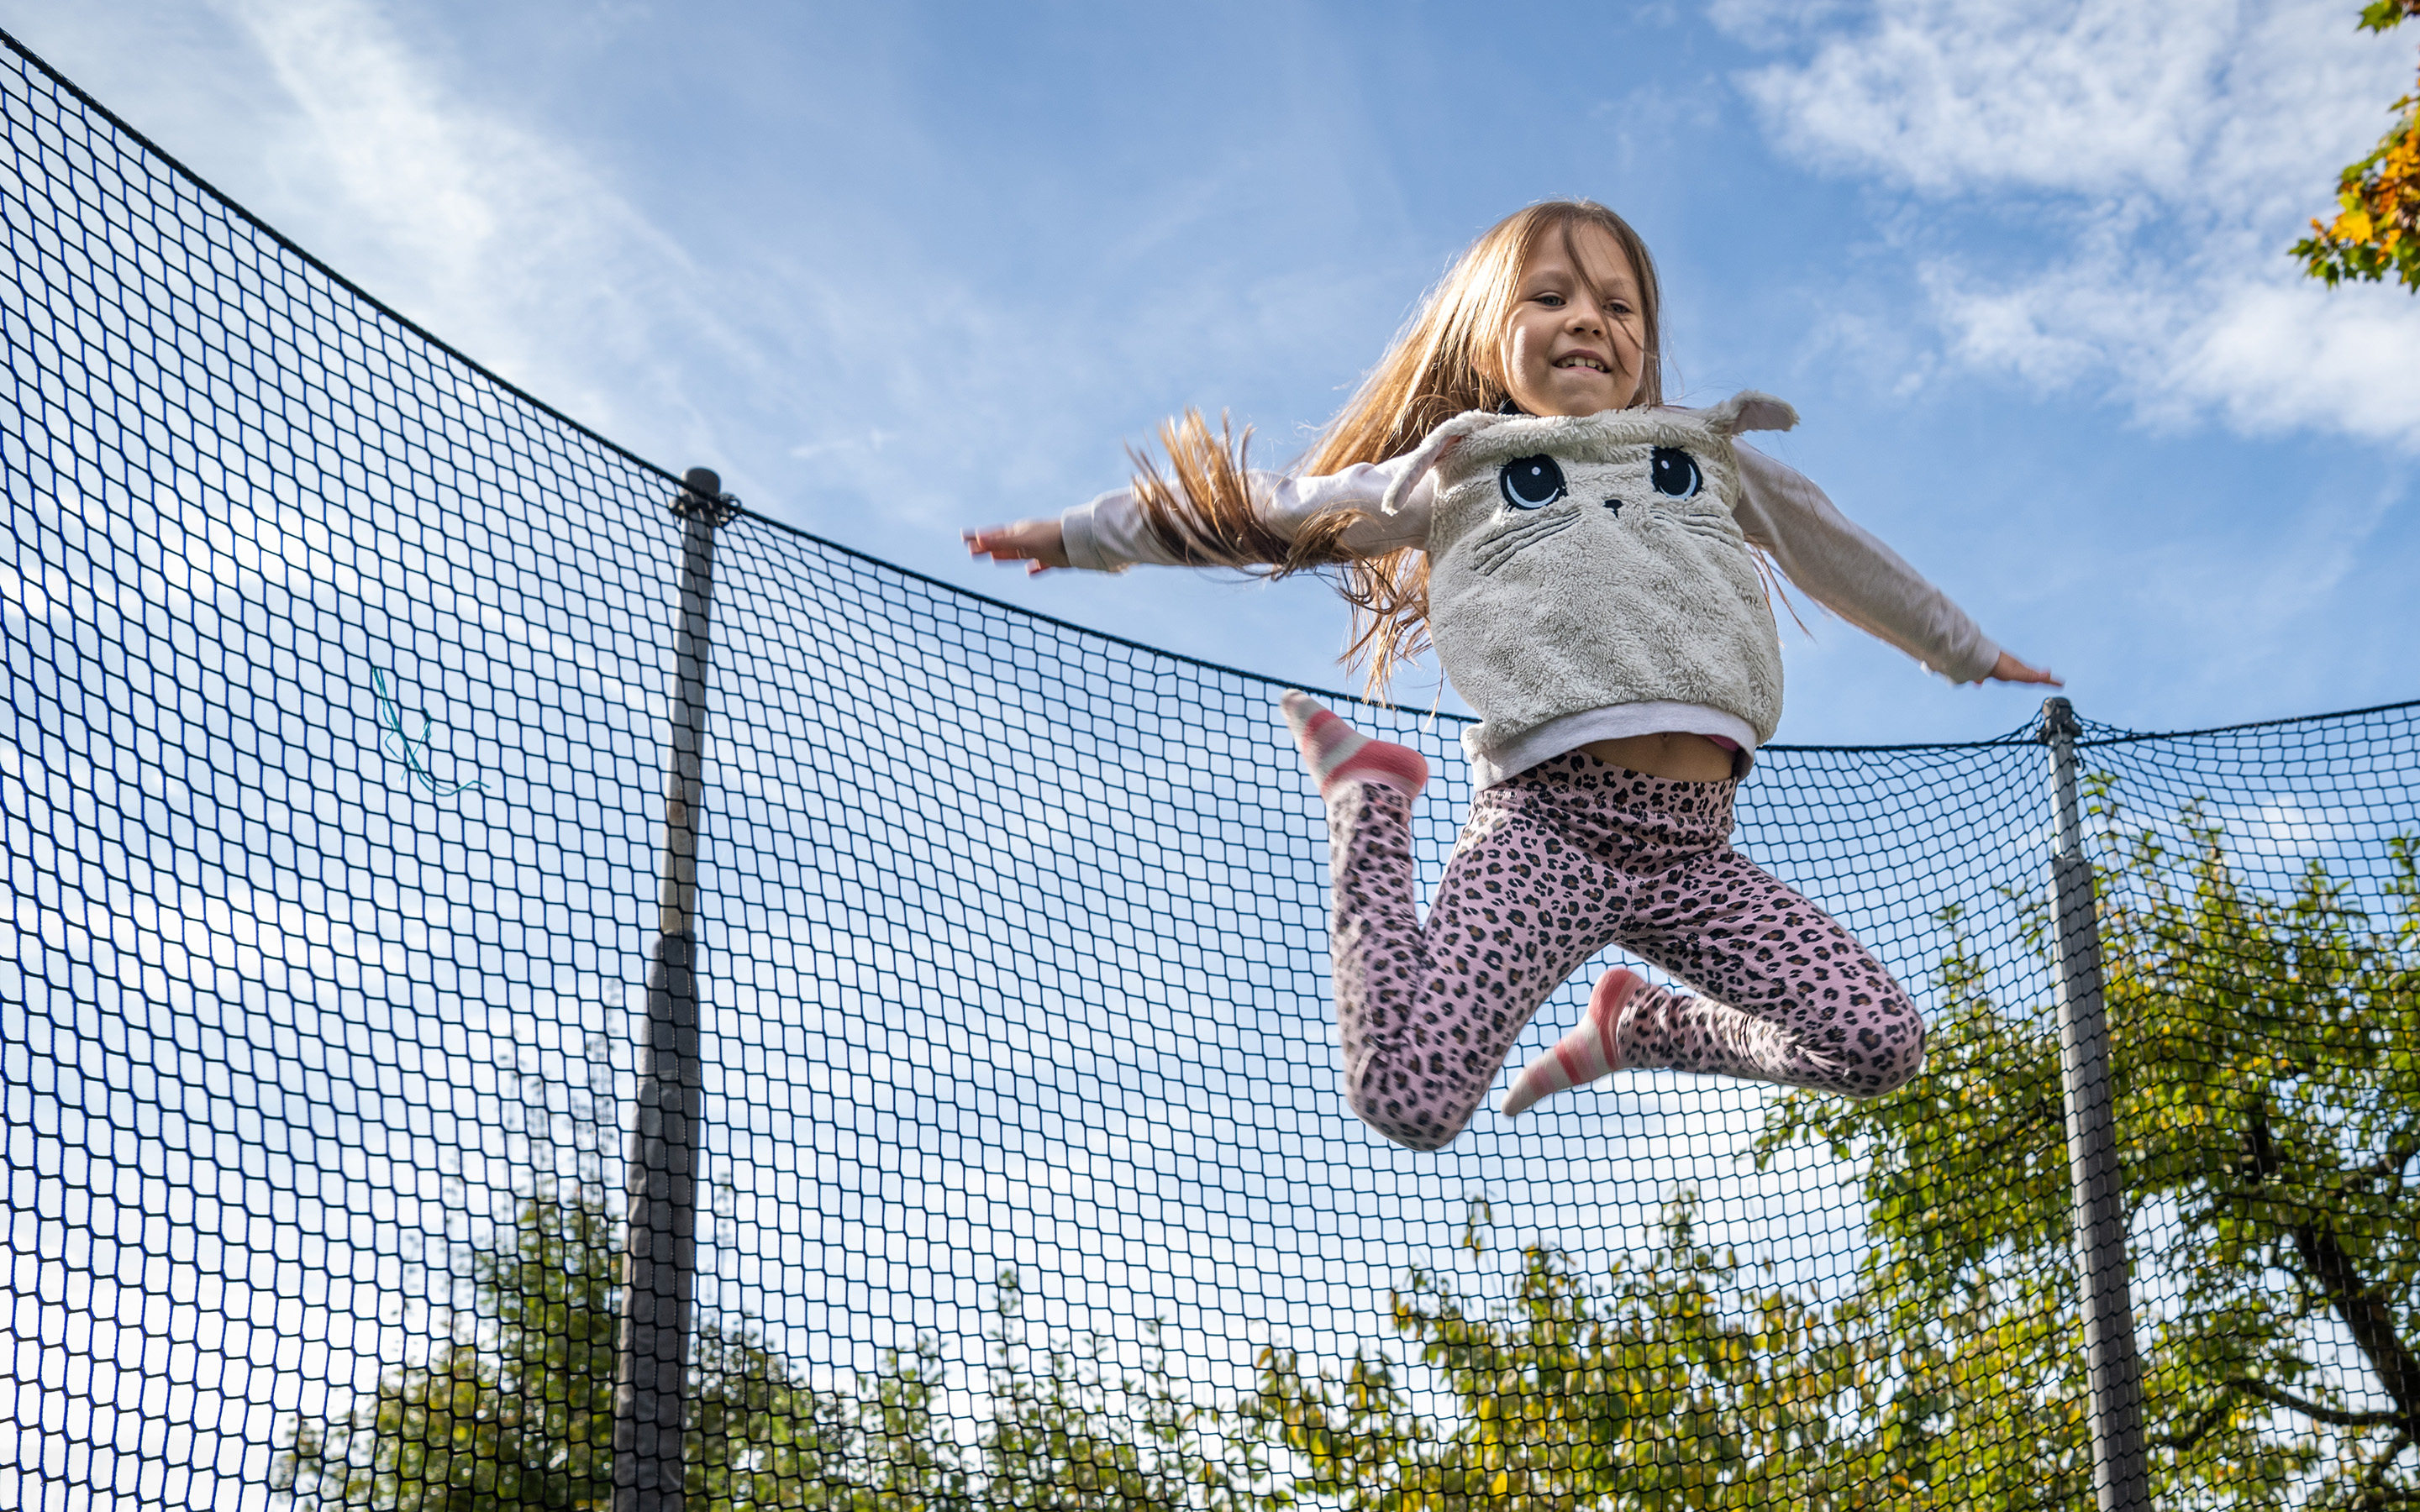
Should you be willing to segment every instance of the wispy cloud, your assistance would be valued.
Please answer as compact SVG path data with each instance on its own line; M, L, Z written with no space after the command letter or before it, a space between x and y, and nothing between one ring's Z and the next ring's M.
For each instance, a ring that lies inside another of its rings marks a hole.
M1845 26L1789 31L1780 16L1735 0L1716 16L1738 35L1784 36L1798 56L1751 71L1741 82L1783 148L1832 172L1860 176L1924 208L1928 227L1943 208L1979 210L1999 231L1989 249L1947 254L1931 239L1917 262L1951 359L2049 387L2102 390L2156 424L2213 413L2245 433L2304 427L2420 448L2420 304L2398 290L2362 286L2330 291L2303 279L2285 252L2311 214L2328 208L2335 172L2385 130L2384 107L2411 81L2412 48L2358 33L2345 0L2160 11L2102 0L2028 5L2010 0L1878 0Z
M1021 197L1066 201L1063 225L991 184L969 183L901 81L860 80L854 119L885 154L926 163L934 200L965 195L961 217L896 202L876 225L800 183L755 222L703 237L649 210L662 185L623 187L612 166L462 88L371 0L217 0L271 80L287 127L261 153L276 189L265 212L368 289L551 403L628 443L728 460L731 483L837 498L877 497L893 522L964 523L969 466L991 486L1073 497L1058 480L1082 440L1105 455L1099 411L1178 351L1192 364L1241 362L1274 332L1295 332L1334 303L1333 286L1315 279L1241 275L1219 260L1171 280L1171 249L1218 242L1249 171L1242 154L1171 176L1109 216L1093 187L1037 167ZM1106 323L1085 297L1054 307L1036 286L1001 285L964 243L968 222L985 222L1027 255L1047 249L1071 288L1114 282L1094 298L1121 311ZM895 441L947 416L950 443L903 469ZM1067 396L1064 424L1033 417L1036 389ZM1173 282L1164 297L1138 302L1125 291L1136 282Z
M380 297L535 393L612 434L641 397L659 414L682 405L678 383L631 382L664 347L667 327L683 330L689 346L744 360L750 346L692 295L696 270L681 242L638 212L591 163L500 111L458 94L366 0L224 0L222 11L256 51L287 107L288 128L264 154L283 208L311 208L305 242Z

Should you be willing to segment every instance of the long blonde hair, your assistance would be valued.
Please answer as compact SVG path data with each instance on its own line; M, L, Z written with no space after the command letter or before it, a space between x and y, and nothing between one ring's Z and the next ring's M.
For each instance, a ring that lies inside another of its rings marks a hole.
M1615 238L1637 280L1643 338L1642 369L1633 406L1659 406L1663 399L1659 285L1652 258L1637 232L1611 209L1588 200L1558 200L1530 205L1495 224L1463 253L1294 470L1307 475L1329 474L1358 463L1379 463L1409 452L1435 426L1466 410L1499 408L1511 394L1502 364L1504 336L1529 255L1546 235L1558 232L1575 269L1583 267L1573 239L1580 226L1595 226ZM1146 455L1135 453L1134 494L1159 540L1187 563L1259 567L1274 578L1327 566L1339 566L1337 587L1354 609L1354 637L1342 659L1349 666L1366 662L1369 690L1382 697L1397 666L1425 650L1430 564L1425 551L1410 547L1363 560L1347 557L1341 538L1364 512L1342 509L1319 516L1289 542L1269 529L1253 512L1246 461L1250 430L1235 436L1224 418L1215 436L1197 409L1159 429L1167 473Z

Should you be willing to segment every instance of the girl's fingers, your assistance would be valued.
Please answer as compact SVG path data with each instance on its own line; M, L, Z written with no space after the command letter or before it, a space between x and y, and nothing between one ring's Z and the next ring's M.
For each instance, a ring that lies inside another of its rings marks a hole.
M987 555L998 563L1031 562L1029 572L1068 566L1062 528L1058 520L1029 520L1011 525L962 531L971 555Z
M2003 650L1994 667L1981 680L1996 680L2014 683L2043 684L2055 687L2064 687L2063 683L2051 671L2032 667Z

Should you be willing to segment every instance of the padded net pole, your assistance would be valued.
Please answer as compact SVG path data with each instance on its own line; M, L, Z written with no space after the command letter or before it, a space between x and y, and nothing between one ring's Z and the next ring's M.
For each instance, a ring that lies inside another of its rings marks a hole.
M2100 1512L2131 1512L2149 1506L2141 1418L2139 1363L2133 1320L2126 1228L2116 1140L2104 1008L2102 958L2091 863L2084 846L2074 744L2082 730L2068 700L2054 697L2045 702L2041 737L2050 749L2053 808L2052 870L2065 1119L2072 1198L2072 1227L2088 1373L2096 1497Z
M704 1094L697 965L698 857L715 532L731 514L715 471L691 469L671 506L684 519L679 618L675 640L675 678L659 887L659 928L652 968L626 1181L628 1201L614 1393L614 1512L678 1512L684 1502L685 1397L696 1280L696 1213L699 1162L704 1152Z

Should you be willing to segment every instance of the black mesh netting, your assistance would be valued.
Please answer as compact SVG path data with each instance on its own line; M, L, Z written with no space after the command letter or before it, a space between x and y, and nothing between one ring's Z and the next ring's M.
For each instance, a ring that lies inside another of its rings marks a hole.
M2086 1507L2092 1473L2046 920L2049 761L2027 733L1986 745L1766 751L1743 797L1742 846L1847 919L1917 992L1934 1029L1928 1072L1868 1104L1668 1075L1628 1075L1418 1156L1368 1134L1334 1090L1318 802L1270 717L1270 684L1023 614L744 514L717 532L697 926L703 1077L693 1312L655 1319L689 1335L681 1460L691 1507ZM682 548L670 479L488 376L297 253L21 54L3 62L7 528L1 792L10 867L0 990L8 1194L0 1505L596 1507L665 1439L614 1443L629 1148L658 912ZM2152 1490L2161 1504L2408 1505L2420 1499L2420 1243L2415 705L2185 736L2084 733ZM1470 795L1449 721L1359 709L1442 770L1419 818L1431 879ZM1575 1017L1581 977L1528 1029L1516 1065Z

